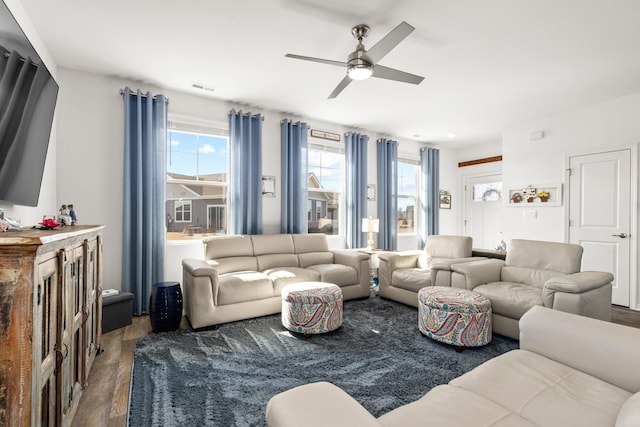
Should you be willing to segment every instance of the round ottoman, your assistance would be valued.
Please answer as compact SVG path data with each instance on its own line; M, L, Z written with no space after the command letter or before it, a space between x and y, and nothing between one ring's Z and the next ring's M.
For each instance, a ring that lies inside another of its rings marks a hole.
M336 285L322 282L303 282L285 286L282 291L282 325L291 331L304 334L307 338L312 334L326 333L334 330L342 326L343 314L343 297L340 287Z
M492 313L490 300L486 297L472 291L457 288L433 286L420 289L418 296L419 305L418 316L418 324L420 332L435 340L456 346L456 351L461 351L465 347L474 347L488 344L492 338L491 317Z

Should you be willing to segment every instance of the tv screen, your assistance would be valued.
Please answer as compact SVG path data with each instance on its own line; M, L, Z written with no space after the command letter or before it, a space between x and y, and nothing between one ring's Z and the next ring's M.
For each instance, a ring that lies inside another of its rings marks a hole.
M58 90L57 84L4 2L0 0L0 201L27 206L37 206L47 153Z

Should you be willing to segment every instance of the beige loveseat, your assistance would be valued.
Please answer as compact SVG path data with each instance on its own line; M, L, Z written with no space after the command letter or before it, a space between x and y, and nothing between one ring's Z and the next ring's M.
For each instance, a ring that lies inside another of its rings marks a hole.
M422 288L428 286L451 286L451 264L487 259L483 257L472 257L472 238L468 236L434 235L428 237L424 250L393 252L383 252L378 255L379 261L379 295L384 298L393 300L416 307L418 306L418 291Z
M325 234L279 234L275 235L245 235L212 237L204 240L204 259L183 259L183 305L192 327L199 328L254 317L281 312L281 289L288 284L306 281L320 281L340 285L344 300L370 296L369 255L355 251L341 250L329 250Z
M493 315L493 332L517 339L519 334L518 329L518 319L533 306L542 306L603 320L610 320L613 275L606 272L580 271L583 248L579 245L563 243L517 239L512 239L506 260L488 260L452 265L452 286L472 290L486 296L491 300Z
M577 427L637 427L640 423L640 330L537 306L520 319L520 348L492 359L447 384L434 387L421 399L395 409L375 419L368 411L341 389L327 382L314 383L291 389L272 398L266 406L266 419L268 427L318 427L322 426L343 427Z

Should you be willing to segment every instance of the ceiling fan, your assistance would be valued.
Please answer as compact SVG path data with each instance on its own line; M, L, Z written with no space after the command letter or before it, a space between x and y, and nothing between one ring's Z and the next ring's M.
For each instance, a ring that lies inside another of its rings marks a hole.
M347 67L347 74L328 97L329 100L336 97L354 80L362 80L372 77L380 78L414 84L422 83L423 77L380 65L377 63L410 34L416 28L403 21L370 49L366 50L362 42L369 34L370 28L364 24L355 25L350 32L358 42L356 50L349 54L347 62L337 61L286 53L286 57L338 66Z

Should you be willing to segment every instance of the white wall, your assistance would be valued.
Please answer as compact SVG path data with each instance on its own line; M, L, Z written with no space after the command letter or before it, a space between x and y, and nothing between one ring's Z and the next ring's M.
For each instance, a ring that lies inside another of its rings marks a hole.
M29 227L41 221L44 215L58 215L58 201L56 191L57 186L56 175L56 153L57 149L56 126L58 115L55 113L52 127L39 198L38 207L29 207L0 203L0 207L5 213L6 217L18 219L25 227ZM14 16L55 79L57 74L57 67L45 44L36 30L19 0L5 0L5 3Z
M263 131L263 174L276 176L276 198L263 198L263 233L280 233L281 202L280 122L284 118L307 121L312 127L341 134L351 129L345 126L322 122L309 118L296 117L262 108L248 107L234 103L167 90L122 79L87 73L60 67L59 72L60 93L58 105L58 199L60 203L74 203L81 224L105 224L104 249L104 288L121 289L122 206L123 130L124 123L122 101L118 90L128 85L132 88L164 94L169 98L169 114L211 122L228 123L228 112L232 108L264 114ZM368 182L376 184L376 141L378 135L361 130L370 137L368 149ZM180 268L181 259L167 259L169 264L166 269L175 281ZM399 141L404 150L419 156L419 145L410 141ZM376 202L368 202L368 214L376 216ZM169 250L170 255L180 251Z

